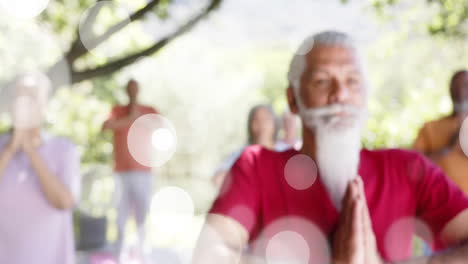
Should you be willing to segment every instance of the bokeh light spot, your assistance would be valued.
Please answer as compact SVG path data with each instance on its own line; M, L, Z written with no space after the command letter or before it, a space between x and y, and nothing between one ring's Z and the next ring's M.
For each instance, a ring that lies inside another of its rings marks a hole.
M4 10L13 17L20 19L31 19L37 16L45 10L48 6L49 0L16 0L12 1L8 0L0 0L0 8Z
M295 54L297 56L304 56L308 54L311 50L314 42L312 38L308 38L310 39L307 39L302 43L299 44Z
M158 167L164 165L173 155L176 149L177 143L177 139L175 129L169 120L158 114L146 114L135 120L131 126L128 133L127 140L129 152L136 161L145 166L152 167Z
M230 218L221 215L213 214L209 214L206 218L210 220L203 226L196 248L193 253L193 263L197 263L216 264L220 263L233 264L239 264L241 256L244 249L240 239L240 235L239 224ZM223 237L218 229L209 223L222 221L225 225L223 227L223 234L229 237ZM230 245L226 244L226 239L230 240Z
M130 24L130 14L124 7L112 1L99 1L82 13L79 26L79 33L80 39L84 46L91 54L105 58L114 56L118 54L118 51L114 48L109 48L109 46L101 46L99 38L102 35L111 27L117 23ZM105 40L106 43L111 42L122 35L119 33L115 33ZM90 23L90 21L96 21L96 23ZM118 43L113 42L114 45L118 45Z
M309 156L302 154L297 154L290 158L286 164L284 170L285 179L289 185L293 188L297 190L304 190L308 188L313 185L317 178L318 169L315 163Z
M244 205L238 205L234 207L229 211L228 215L232 216L235 219L243 219L243 224L247 226L245 227L248 229L254 228L256 220L254 212L248 207Z
M194 204L191 197L184 189L173 186L169 186L163 188L156 193L152 199L150 212L151 222L157 229L166 234L174 234L183 233L185 227L189 227L194 215Z
M268 259L270 264L273 263L329 263L330 259L330 248L327 238L321 229L312 222L304 218L296 216L288 216L279 219L267 225L258 238L252 244L252 251L255 256L260 257L264 257ZM275 251L274 248L283 248ZM309 253L304 253L307 248ZM289 243L295 246L290 247ZM286 258L293 258L291 259L284 259Z
M18 175L17 181L19 182L17 183L23 183L27 180L28 176L28 173L25 171L21 171Z
M307 243L303 237L299 234L295 232L289 231L284 231L275 235L268 243L266 250L266 258L268 264L291 263L309 263L310 254L310 250Z
M414 217L403 217L393 223L387 231L385 236L384 241L385 250L390 261L400 261L404 260L409 256L411 256L413 237L416 234L424 240L427 244L431 245L434 240L433 234L430 228L426 223L419 219Z
M175 141L174 135L173 135L169 129L165 128L158 128L153 132L152 137L152 143L154 148L161 151L166 151L174 147Z

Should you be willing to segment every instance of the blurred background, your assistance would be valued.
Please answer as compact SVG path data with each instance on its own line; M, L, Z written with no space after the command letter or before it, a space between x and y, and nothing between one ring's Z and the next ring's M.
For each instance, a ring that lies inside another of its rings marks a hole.
M247 112L257 103L271 103L279 115L287 109L285 90L287 86L286 72L293 53L306 36L324 29L341 29L353 35L361 47L367 62L368 75L372 86L369 104L370 116L363 140L364 146L371 149L385 147L410 147L422 123L449 113L452 107L448 91L449 80L454 71L468 66L468 22L468 0L165 0L116 0L110 1L90 0L12 1L0 0L0 90L20 72L37 69L48 72L54 84L54 91L48 108L47 125L52 133L72 139L80 148L82 168L82 199L78 210L96 217L106 217L109 222L106 234L109 241L115 240L115 204L118 199L118 185L113 179L111 133L101 133L101 127L113 104L126 104L125 85L131 77L140 83L140 101L158 109L174 126L177 137L177 150L169 161L153 170L155 177L154 193L168 186L179 187L189 195L194 210L182 231L170 227L171 223L151 214L147 227L151 247L179 252L192 248L209 207L217 192L211 180L216 167L228 154L246 143ZM186 206L183 199L167 200L168 208ZM9 125L8 117L4 113L0 119L0 128L4 131ZM127 229L130 244L136 230L131 224ZM8 97L2 96L2 105L8 102Z

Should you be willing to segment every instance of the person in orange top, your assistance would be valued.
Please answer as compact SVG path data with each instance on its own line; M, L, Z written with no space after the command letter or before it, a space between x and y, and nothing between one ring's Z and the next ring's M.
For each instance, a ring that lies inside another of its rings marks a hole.
M468 195L468 158L463 151L460 144L458 139L456 143L447 154L439 160L439 165L453 182L458 185L463 192Z
M114 157L114 170L120 182L121 187L119 200L117 221L118 231L118 236L116 244L116 254L120 255L124 239L124 229L131 212L134 213L139 235L139 243L141 247L144 240L144 225L150 204L153 184L153 177L151 173L151 168L141 164L133 158L129 151L127 140L128 131L135 120L141 116L148 114L156 114L159 112L152 107L139 104L137 99L139 90L138 83L132 79L127 83L127 92L129 99L128 105L118 105L113 107L109 118L103 123L103 130L111 130L113 133Z
M454 108L453 113L450 115L437 120L426 123L421 129L417 138L414 143L413 148L423 153L435 162L440 165L440 161L454 146L458 137L458 133L462 123L468 113L468 70L462 70L455 73L451 80L450 89L450 93Z

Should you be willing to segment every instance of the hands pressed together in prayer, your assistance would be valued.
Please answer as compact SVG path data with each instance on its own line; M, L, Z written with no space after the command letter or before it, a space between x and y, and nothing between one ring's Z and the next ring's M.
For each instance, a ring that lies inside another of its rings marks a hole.
M384 263L379 255L368 209L362 179L357 177L349 183L343 202L343 207L337 229L333 241L333 264L382 264Z
M41 189L45 197L52 206L60 210L66 210L70 209L74 206L75 202L73 195L68 187L64 185L61 179L51 171L48 165L37 149L41 143L41 135L39 129L28 129L15 127L5 149L0 154L0 181L2 174L16 152L24 151L29 159L32 168L36 175Z
M39 146L41 141L40 134L34 130L28 129L14 129L11 137L6 149L12 153L15 153L22 150L27 153L31 152Z
M111 129L111 130L129 126L130 125L143 114L141 112L139 109L137 104L130 104L128 114L124 117L110 119L105 122L104 121L103 129Z

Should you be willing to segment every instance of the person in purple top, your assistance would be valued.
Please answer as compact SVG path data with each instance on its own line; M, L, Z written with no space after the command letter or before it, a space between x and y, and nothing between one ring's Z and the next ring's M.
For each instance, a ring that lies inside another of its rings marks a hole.
M42 128L42 123L47 100L51 85L47 77L39 73L31 73L20 77L11 85L12 90L10 112L12 127L8 133L0 135L0 263L11 264L29 264L33 263L48 264L71 264L75 262L74 255L74 245L72 219L72 210L78 198L80 182L79 173L80 158L75 145L65 138L51 136L45 133Z

